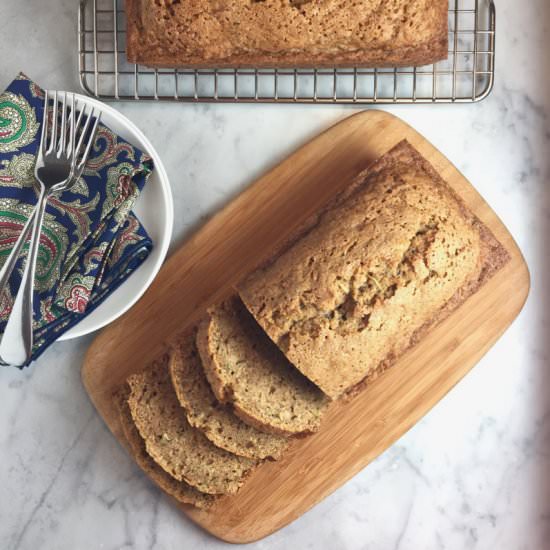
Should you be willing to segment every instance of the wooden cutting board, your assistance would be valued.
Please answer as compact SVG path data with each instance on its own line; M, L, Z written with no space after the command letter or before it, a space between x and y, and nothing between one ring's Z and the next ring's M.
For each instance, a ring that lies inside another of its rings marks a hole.
M215 216L169 259L146 294L129 312L99 335L89 349L82 370L83 381L92 401L115 436L124 445L117 414L111 399L112 392L132 373L138 371L163 351L167 339L198 318L207 305L230 292L231 285L305 217L350 182L357 173L405 138L426 157L510 252L512 260L482 288L383 375L350 401L333 403L318 434L294 442L281 461L264 463L249 479L238 495L220 499L210 511L200 511L180 504L183 512L209 532L226 541L243 543L260 539L293 521L352 477L399 438L436 404L481 358L517 316L529 292L529 273L521 253L506 228L471 185L450 162L418 133L396 117L380 111L370 110L355 115L334 126L303 147L245 191Z

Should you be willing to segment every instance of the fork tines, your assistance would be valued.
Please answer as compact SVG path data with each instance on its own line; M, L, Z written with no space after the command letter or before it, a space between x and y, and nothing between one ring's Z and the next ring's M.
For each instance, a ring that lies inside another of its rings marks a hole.
M54 152L59 159L65 155L72 159L72 165L75 173L82 172L92 147L101 117L100 110L76 99L75 93L53 91L45 90L44 115L42 128L41 151L45 156Z

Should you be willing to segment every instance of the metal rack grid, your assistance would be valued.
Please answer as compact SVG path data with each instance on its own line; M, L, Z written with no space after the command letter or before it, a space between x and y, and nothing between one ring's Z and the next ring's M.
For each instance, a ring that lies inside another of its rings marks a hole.
M332 104L337 103L360 104L467 103L483 100L491 91L494 80L495 36L496 13L493 0L450 0L449 15L449 56L447 60L423 67L383 69L350 68L326 69L153 69L128 63L125 54L125 22L124 0L81 0L78 19L79 76L82 88L87 94L105 100L153 100L193 102L303 103Z

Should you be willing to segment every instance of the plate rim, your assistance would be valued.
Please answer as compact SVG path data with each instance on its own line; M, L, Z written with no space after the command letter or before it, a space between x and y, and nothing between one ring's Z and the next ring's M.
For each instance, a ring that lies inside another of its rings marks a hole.
M93 98L78 93L74 93L76 99L90 105L91 104L115 118L142 142L141 149L152 158L159 178L161 193L166 212L163 226L161 243L154 243L154 247L160 247L160 252L157 259L151 267L151 271L142 287L127 303L124 307L116 309L113 313L100 320L91 328L79 329L80 321L60 336L56 341L66 341L78 338L96 332L110 324L129 310L144 294L158 274L167 256L173 232L174 218L174 201L169 178L160 156L150 141L134 122L113 107ZM118 292L124 285L118 288L113 292ZM100 304L96 312L104 305Z

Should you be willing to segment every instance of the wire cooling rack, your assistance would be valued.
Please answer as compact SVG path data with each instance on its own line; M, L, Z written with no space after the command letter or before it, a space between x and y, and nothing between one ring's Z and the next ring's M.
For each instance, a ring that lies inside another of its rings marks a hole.
M193 102L312 103L398 104L419 103L469 103L479 101L491 92L494 80L495 36L496 13L493 0L449 0L449 56L447 60L423 67L383 69L350 68L326 69L180 69L176 70L154 69L128 63L125 54L126 24L123 0L81 0L78 21L79 76L82 88L87 94L105 100L153 100Z

